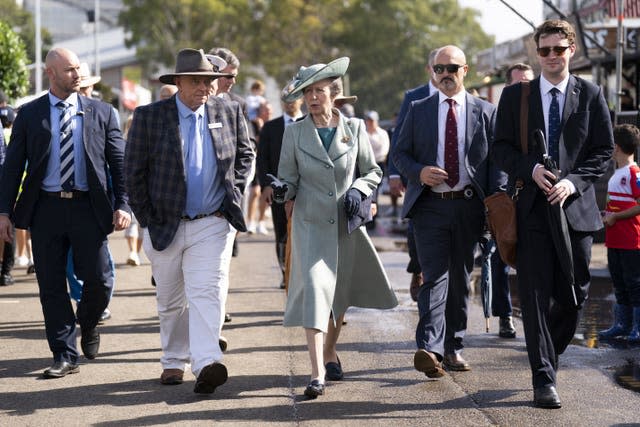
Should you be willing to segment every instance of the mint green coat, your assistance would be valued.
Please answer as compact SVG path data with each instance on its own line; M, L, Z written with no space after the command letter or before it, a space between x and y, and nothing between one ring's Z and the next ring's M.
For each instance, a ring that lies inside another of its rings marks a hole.
M397 300L378 256L365 228L361 227L350 234L347 233L347 220L343 204L344 194L352 187L369 196L381 181L382 171L375 161L363 121L359 119L348 119L341 114L334 138L327 152L323 146L310 115L304 119L287 127L284 133L278 173L278 178L288 184L288 190L285 199L296 198L293 211L291 265L284 325L318 329L326 332L330 314L334 313L334 319L345 313L349 306L384 309L396 307ZM353 181L357 169L361 176Z

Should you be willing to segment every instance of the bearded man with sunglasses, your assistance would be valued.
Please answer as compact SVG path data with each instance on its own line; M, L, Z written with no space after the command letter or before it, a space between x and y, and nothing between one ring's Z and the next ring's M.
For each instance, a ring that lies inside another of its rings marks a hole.
M465 91L464 80L468 70L464 52L456 46L443 46L436 54L433 69L438 91L430 97L411 102L392 153L392 159L400 174L409 180L401 216L412 219L419 261L423 276L423 283L418 292L419 320L416 331L417 350L414 356L414 367L431 379L444 376L443 366L451 371L470 371L470 366L462 356L463 338L466 332L470 274L474 264L474 250L484 230L485 214L483 199L506 183L506 177L492 164L490 156L495 117L495 107L487 102L472 96Z
M498 106L494 160L508 173L511 186L519 178L524 184L517 198L517 220L518 234L517 257L518 285L527 350L532 373L535 406L558 409L562 405L556 389L556 372L558 368L558 356L563 353L575 333L580 309L587 296L590 281L589 266L594 232L603 227L596 201L593 184L607 169L613 146L612 128L608 108L601 89L593 84L569 73L569 63L576 50L574 28L563 20L548 20L541 24L534 33L541 73L540 77L530 82L530 94L523 101L528 103L527 138L527 154L521 151L521 123L520 113L523 85L515 84L504 89ZM552 223L548 218L549 205L559 205L566 218L573 259L573 285L567 274L567 260L557 256L558 245L554 244ZM543 166L543 153L548 153L558 166L557 176ZM547 138L534 138L535 130L541 130Z

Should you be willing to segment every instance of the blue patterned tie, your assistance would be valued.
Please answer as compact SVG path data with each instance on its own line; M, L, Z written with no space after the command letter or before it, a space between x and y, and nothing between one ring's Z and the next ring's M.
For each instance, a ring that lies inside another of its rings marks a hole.
M560 118L559 105L557 95L560 91L556 88L552 88L550 91L552 98L549 109L548 138L548 154L559 166L559 150L560 128L561 122Z
M73 118L71 114L70 104L63 101L59 101L56 106L60 109L60 117L59 121L60 127L60 182L63 191L72 191L74 184L74 152L73 135L72 122Z
M186 164L187 168L187 192L185 212L188 216L193 217L199 214L206 213L201 211L204 194L202 163L203 159L203 145L200 124L200 117L197 113L193 113L190 117L192 122L190 131L189 140L187 144Z

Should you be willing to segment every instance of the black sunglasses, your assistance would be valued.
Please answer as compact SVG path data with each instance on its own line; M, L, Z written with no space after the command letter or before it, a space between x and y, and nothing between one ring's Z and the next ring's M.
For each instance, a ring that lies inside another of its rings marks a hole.
M459 65L459 64L437 64L433 66L433 69L436 74L441 74L446 70L449 74L457 73L458 69L465 66L466 64Z
M564 54L564 53L570 46L571 45L567 46L563 46L543 47L538 47L537 49L537 53L542 57L547 57L550 53L553 50L555 54L559 56Z

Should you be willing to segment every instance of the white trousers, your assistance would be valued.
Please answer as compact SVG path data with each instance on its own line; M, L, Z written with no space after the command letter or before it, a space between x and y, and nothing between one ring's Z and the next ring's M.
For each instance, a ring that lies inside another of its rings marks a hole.
M226 219L214 215L191 221L181 221L173 241L165 250L158 251L153 248L146 228L143 243L145 251L152 265L152 271L156 284L156 296L160 327L162 353L161 362L163 369L185 369L185 365L190 362L193 374L197 377L203 367L222 359L222 352L219 346L219 338L224 319L225 307L229 284L229 269L233 242L236 232Z

